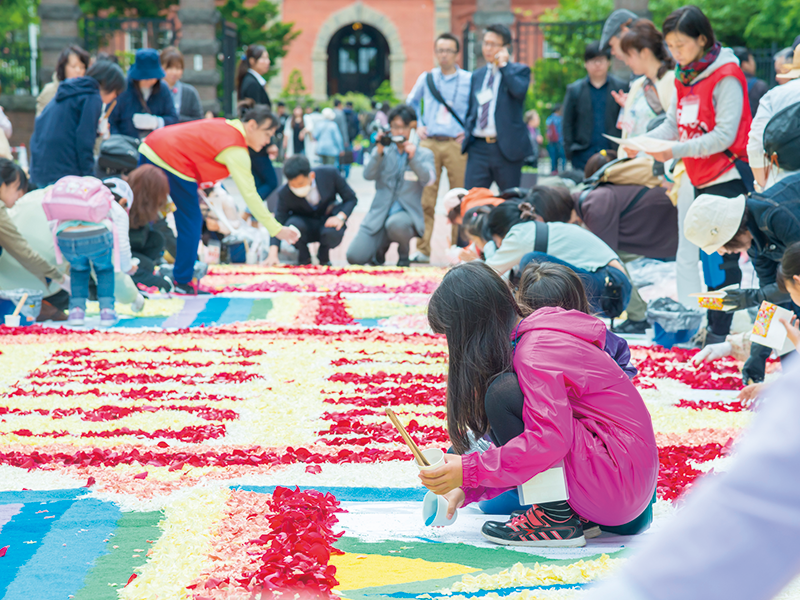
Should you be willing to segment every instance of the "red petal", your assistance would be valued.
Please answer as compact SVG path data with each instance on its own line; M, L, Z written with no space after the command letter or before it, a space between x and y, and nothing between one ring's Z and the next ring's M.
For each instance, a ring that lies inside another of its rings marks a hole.
M5 556L7 551L10 546L8 545L1 548L0 549L0 557L4 557Z
M305 468L305 472L312 474L319 474L323 471L320 465L312 464L313 465L309 465Z
M147 478L148 474L148 472L146 471L142 473L137 474L132 478L136 479L143 479Z
M131 582L137 578L137 576L135 573L131 574L131 575L126 583L125 587L131 583Z

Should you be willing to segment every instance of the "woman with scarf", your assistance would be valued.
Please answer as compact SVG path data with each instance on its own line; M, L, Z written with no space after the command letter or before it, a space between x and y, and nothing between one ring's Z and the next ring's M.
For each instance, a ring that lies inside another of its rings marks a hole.
M668 16L662 28L666 43L677 63L675 84L676 100L670 106L664 123L647 135L654 138L678 141L670 149L650 153L657 161L664 162L674 159L682 159L688 176L695 189L695 195L710 194L731 198L748 193L748 188L736 164L747 160L746 146L751 122L745 77L732 50L723 47L717 42L709 20L698 7L690 5L679 8ZM710 291L741 283L741 271L738 266L738 254L712 255L702 254L705 279ZM733 314L719 311L709 311L706 343L722 342L729 332Z

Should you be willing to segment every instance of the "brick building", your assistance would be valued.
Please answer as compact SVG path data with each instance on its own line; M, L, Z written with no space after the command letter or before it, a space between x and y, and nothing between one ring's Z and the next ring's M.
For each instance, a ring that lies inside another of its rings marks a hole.
M281 20L294 23L301 33L291 46L287 55L280 63L281 73L270 82L272 93L279 94L294 69L300 70L308 93L319 99L337 93L356 91L371 95L384 79L388 79L399 98L409 92L420 73L435 66L433 43L436 36L448 30L461 39L465 25L474 20L482 0L281 0ZM546 10L557 5L557 0L512 0L510 18L533 20Z

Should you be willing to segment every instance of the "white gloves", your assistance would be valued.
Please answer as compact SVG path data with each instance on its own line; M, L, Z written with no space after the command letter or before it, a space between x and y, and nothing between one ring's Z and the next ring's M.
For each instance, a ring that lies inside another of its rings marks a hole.
M134 127L140 130L152 130L160 128L164 126L164 119L155 115L140 113L135 113L132 118Z
M710 362L731 355L733 351L732 344L726 341L720 343L707 345L699 352L695 356L692 361L695 364L699 364L703 362Z

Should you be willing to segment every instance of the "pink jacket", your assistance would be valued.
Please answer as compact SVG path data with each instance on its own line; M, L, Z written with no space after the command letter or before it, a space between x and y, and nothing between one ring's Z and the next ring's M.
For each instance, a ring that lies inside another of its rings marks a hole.
M580 312L546 306L522 321L515 333L518 337L513 363L525 400L523 415L525 432L502 447L463 456L463 485L467 503L490 498L526 481L564 460L570 504L579 515L603 525L614 526L627 523L639 516L652 499L657 480L659 461L651 419L640 395L623 371L604 350L606 328L600 320Z

